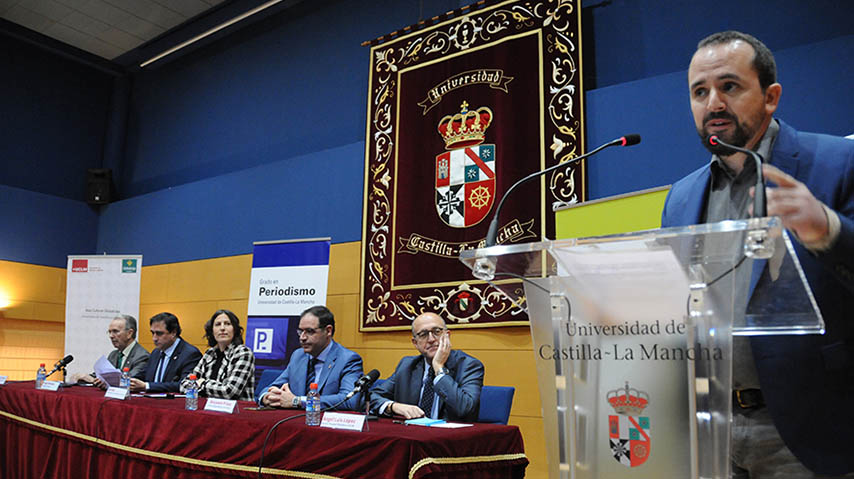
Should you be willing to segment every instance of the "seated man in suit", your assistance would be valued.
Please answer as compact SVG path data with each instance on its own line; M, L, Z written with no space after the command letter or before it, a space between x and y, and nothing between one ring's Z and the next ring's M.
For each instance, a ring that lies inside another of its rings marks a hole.
M374 395L375 413L389 415L399 415L409 419L425 416L453 421L475 422L478 417L480 396L483 383L484 367L479 360L451 347L449 332L443 319L434 313L423 313L414 320L412 326L412 343L421 355L402 358L390 379L372 389Z
M339 405L346 395L353 390L356 382L363 374L362 361L358 354L345 348L333 340L335 326L333 313L324 306L313 306L302 313L297 331L301 348L294 351L286 369L258 399L260 405L285 408L305 408L305 400L311 383L317 383L322 410L335 406L340 410L353 409L358 396Z
M180 381L190 374L202 356L197 348L180 338L181 329L177 316L165 311L150 318L150 328L155 347L150 356L144 375L131 379L131 392L179 392Z
M120 315L111 321L107 331L112 344L116 349L109 353L107 360L115 367L121 371L125 366L129 368L129 376L134 377L143 373L146 367L149 357L149 352L136 341L137 321L132 315ZM72 377L72 382L82 382L91 383L102 389L106 389L107 385L93 373Z

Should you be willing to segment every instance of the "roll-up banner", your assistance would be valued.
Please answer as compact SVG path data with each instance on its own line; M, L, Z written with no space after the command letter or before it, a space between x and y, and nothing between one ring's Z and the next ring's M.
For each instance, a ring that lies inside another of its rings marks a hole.
M75 360L67 367L69 377L74 373L90 373L96 360L114 349L109 339L107 332L110 322L121 314L131 315L138 320L139 310L142 255L105 255L75 256L69 255L67 266L66 308L65 323L65 353L73 355ZM59 381L60 377L57 373L50 379Z
M296 333L301 313L312 306L326 304L331 237L254 243L245 343L253 350L256 360L256 380L267 369L282 369L286 367L291 354L300 344Z

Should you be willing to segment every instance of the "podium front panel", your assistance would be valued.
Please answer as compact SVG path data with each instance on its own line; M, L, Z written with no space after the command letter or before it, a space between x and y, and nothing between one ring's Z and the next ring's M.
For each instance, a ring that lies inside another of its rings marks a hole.
M550 475L554 478L635 478L640 477L729 478L732 356L732 335L821 333L823 322L789 241L776 217L608 236L488 248L466 252L460 257L480 278L494 273L491 282L521 306L527 306L543 411Z

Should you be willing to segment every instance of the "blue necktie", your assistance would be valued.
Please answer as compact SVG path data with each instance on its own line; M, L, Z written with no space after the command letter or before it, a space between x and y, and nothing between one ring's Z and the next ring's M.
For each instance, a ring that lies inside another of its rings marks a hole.
M311 383L315 382L316 373L315 372L317 362L317 358L311 358L308 363L307 375L306 384L306 393L310 387Z
M424 411L426 417L431 417L434 395L433 382L435 375L433 368L430 367L424 384L421 398L418 406Z

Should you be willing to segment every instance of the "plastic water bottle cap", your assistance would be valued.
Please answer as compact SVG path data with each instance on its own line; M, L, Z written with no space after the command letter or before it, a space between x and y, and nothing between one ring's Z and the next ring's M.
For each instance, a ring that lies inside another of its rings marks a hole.
M189 379L194 380L198 379L196 378L198 377L194 374L191 374L189 377Z
M124 367L123 370L125 372L129 372L129 367Z
M42 363L41 362L40 367L44 368L45 367L45 363Z
M311 383L310 385L310 389L318 389L318 387L317 383Z

